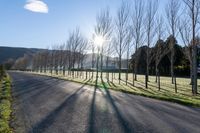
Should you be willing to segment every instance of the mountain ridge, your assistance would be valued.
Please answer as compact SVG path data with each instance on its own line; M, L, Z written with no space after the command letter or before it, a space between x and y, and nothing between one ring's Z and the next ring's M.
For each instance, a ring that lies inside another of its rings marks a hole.
M33 54L41 50L42 50L44 49L36 48L32 48L16 47L0 46L0 64L2 64L6 61L10 59L14 59L15 60L20 57L23 57L25 53L26 54Z

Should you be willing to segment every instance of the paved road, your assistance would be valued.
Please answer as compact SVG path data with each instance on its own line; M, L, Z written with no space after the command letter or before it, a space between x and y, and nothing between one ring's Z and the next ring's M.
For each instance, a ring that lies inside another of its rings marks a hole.
M174 133L178 132L183 133L200 133L200 109L188 107L177 104L132 95L111 91L106 91L92 87L53 78L22 73L16 72L10 72L13 82L14 109L15 109L16 122L13 124L15 128L16 132L23 133L85 133L124 133L122 132L131 133L141 133L145 132L166 133Z

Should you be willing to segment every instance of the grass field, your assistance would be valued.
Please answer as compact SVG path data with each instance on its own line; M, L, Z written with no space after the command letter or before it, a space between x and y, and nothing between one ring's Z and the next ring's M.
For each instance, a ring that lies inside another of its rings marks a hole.
M179 103L187 105L196 106L200 107L200 95L193 96L192 93L191 89L190 80L189 78L178 78L176 79L177 83L177 93L175 93L175 85L171 83L171 78L169 77L160 77L160 83L161 89L159 92L158 87L158 83L155 82L155 76L150 76L149 79L148 85L148 89L145 88L145 79L144 75L138 75L137 81L135 81L135 85L133 87L132 82L132 76L131 72L128 76L128 83L126 86L125 79L125 73L122 73L122 77L121 84L119 84L118 77L118 73L115 74L115 77L113 74L113 83L111 78L112 76L110 73L109 80L106 79L106 73L103 73L103 77L102 79L98 78L98 87L102 89L110 89L118 91L120 91L133 94L145 96L158 99ZM94 79L91 78L92 74L91 73L89 74L88 72L88 77L86 80L86 72L83 72L81 77L77 78L77 76L76 75L74 79L70 76L63 76L61 73L57 75L55 74L46 73L46 74L42 73L38 73L36 74L40 74L48 76L51 76L67 80L85 84L95 86L95 81L96 73L94 73ZM200 86L200 84L197 85Z
M12 113L11 108L11 85L9 77L5 77L1 80L0 81L0 133L10 133L13 131L10 129L9 122L11 118L11 111Z

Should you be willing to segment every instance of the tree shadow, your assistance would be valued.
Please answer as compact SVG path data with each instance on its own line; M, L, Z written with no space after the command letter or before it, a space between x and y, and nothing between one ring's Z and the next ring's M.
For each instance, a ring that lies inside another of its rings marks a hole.
M96 96L97 86L95 86L94 88L93 97L92 95L92 100L90 108L89 123L88 122L89 126L88 133L94 133L95 131L95 117L94 119L95 113L95 104Z
M192 124L196 126L197 127L199 126L199 122L200 118L195 116L198 116L200 113L200 111L197 111L195 110L191 107L182 106L178 106L174 104L172 104L164 103L158 106L156 106L153 104L148 103L143 101L140 101L141 105L145 106L148 110L150 110L156 114L154 115L158 115L159 114L163 116L159 118L161 118L164 122L165 121L173 126L173 127L177 125L173 125L172 121L168 121L170 120L166 117L171 116L173 118L179 119L180 120L184 122L184 121ZM187 114L187 115L184 114L188 113Z
M110 87L112 87L112 85L110 81L108 80L107 82Z
M51 85L45 85L45 88L43 85L41 88L34 90L34 89L33 87L32 92L28 91L30 92L26 92L25 96L27 94L29 95L20 99L23 99L22 102L26 101L28 99L33 98L37 100L41 98L42 97L44 96L42 95L47 95L49 96L53 93L55 96L59 91L60 93L60 89L56 88L56 85L63 83L64 83L64 81L62 82L52 82ZM64 84L66 85L69 83Z
M112 82L111 82L109 83L113 85L111 86L118 87Z
M39 122L34 125L33 128L27 133L42 133L55 122L56 119L63 110L69 106L72 106L72 112L73 112L73 109L76 101L79 96L80 95L86 91L87 90L82 89L85 85L85 84L83 85L72 94L67 97L67 99L56 108L52 111L43 119ZM73 113L71 113L70 113L70 116L71 118Z
M96 86L95 88L94 86L94 91L92 96L92 100L91 102L89 118L88 125L89 127L87 132L90 133L101 132L98 130L108 131L110 129L107 129L107 130L101 127L100 130L98 126L101 126L105 124L105 122L111 120L108 118L112 116L109 116L108 112L106 112L102 113L101 111L97 110L95 103L96 103L97 91L97 90L101 91L101 89L100 89ZM131 128L131 126L128 121L124 118L116 105L113 98L112 97L106 86L105 82L102 79L102 83L105 91L104 96L106 99L106 101L110 104L116 115L117 119L118 120L121 127L123 131L127 133L135 131ZM102 120L100 117L98 120L102 121L99 123L98 122L97 119L97 118L101 116L96 117L98 116L96 115L104 115L105 118ZM102 125L97 125L95 124L101 124Z
M50 84L47 83L43 81L39 80L32 84L32 83L24 85L20 86L22 85L17 86L15 85L16 88L20 88L21 89L16 91L18 92L15 92L14 97L18 97L24 95L28 93L31 93L33 91L42 91L48 89L50 87L52 87L56 85L64 82L65 81L61 81L57 79L58 80L56 80L49 82ZM45 88L44 86L45 84Z
M52 78L50 77L38 75L37 76L36 78L35 75L31 75L23 74L23 78L22 76L21 78L22 75L20 73L16 73L12 74L14 73L9 73L11 76L13 80L12 84L16 86L20 85L22 87L26 87L26 86L31 84L34 85L32 84L37 84L41 82L46 82L44 81L52 80ZM23 81L26 80L26 82ZM27 80L30 79L32 80Z
M114 100L110 93L109 89L107 88L104 81L102 79L102 83L104 87L106 93L106 97L108 101L111 105L115 112L118 120L119 120L120 124L121 125L123 130L125 133L134 132L134 130L131 126L131 125L123 116L116 105Z
M134 89L139 87L133 86L133 84L128 81L127 81L127 85L126 85L126 81L125 80L121 80L122 82L125 82L123 83L125 86L128 86L131 89L133 90L136 91L136 89ZM134 87L135 87L135 88Z

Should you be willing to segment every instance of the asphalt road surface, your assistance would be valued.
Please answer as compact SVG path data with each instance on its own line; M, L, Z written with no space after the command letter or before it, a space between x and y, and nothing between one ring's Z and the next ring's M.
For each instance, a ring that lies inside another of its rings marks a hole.
M134 95L100 89L58 79L48 77L16 72L9 72L10 75L13 81L13 90L14 104L13 104L15 119L13 125L17 133L130 133L141 133L145 132L152 133L200 133L200 108L194 108L168 102L161 101Z

